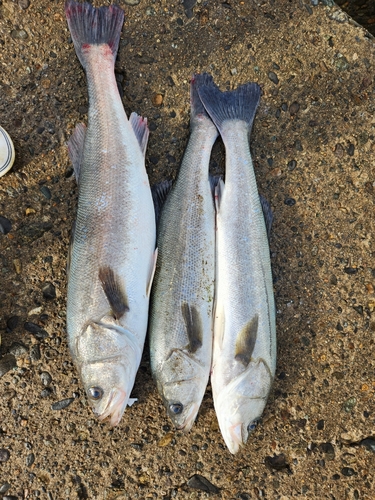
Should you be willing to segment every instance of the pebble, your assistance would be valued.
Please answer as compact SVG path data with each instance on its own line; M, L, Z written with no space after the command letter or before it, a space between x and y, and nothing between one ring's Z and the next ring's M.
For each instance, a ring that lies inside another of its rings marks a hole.
M333 446L332 443L328 442L324 443L321 443L320 446L321 451L326 454L326 458L330 460L333 460L335 457L335 451Z
M286 204L288 206L294 206L296 203L295 199L291 198L287 198L284 200L284 204Z
M13 29L10 34L13 39L16 40L26 40L28 37L28 35L26 31L22 29Z
M49 336L47 332L37 324L30 322L25 322L24 325L25 330L26 330L35 336L36 339L41 340L45 339Z
M11 485L8 483L7 482L3 483L0 487L0 494L4 494L5 493L10 489Z
M140 2L140 0L124 0L124 3L128 5L133 6L138 5Z
M279 454L281 455L267 456L265 459L265 464L272 468L276 470L280 470L285 468L289 468L289 466L286 460L286 458L284 454Z
M56 293L55 286L51 283L50 282L46 282L43 286L42 288L42 292L45 299L50 300L52 300L56 298Z
M28 353L28 349L27 348L23 343L19 342L13 342L10 347L9 349L9 353L17 357Z
M158 441L158 446L160 447L164 447L170 444L173 438L174 433L173 432L169 432Z
M17 367L16 358L11 354L5 354L0 360L0 378L4 375L9 371Z
M61 410L67 408L74 400L74 398L67 398L52 404L51 407L52 410Z
M353 469L349 467L346 467L342 468L341 472L344 476L349 477L350 477L357 474L354 469Z
M13 316L9 318L8 319L6 323L8 332L12 332L17 326L19 321L19 317L17 316Z
M0 462L6 462L8 461L10 457L10 453L9 450L5 449L6 448L1 448L0 451Z
M40 348L38 344L36 344L32 346L30 350L30 357L31 361L35 361L33 362L40 360L41 358Z
M374 454L375 452L375 438L370 438L370 437L362 440L360 443L361 446L365 446L367 449L368 450L373 452Z
M299 111L300 107L299 103L295 101L289 106L289 111L290 115L294 115Z
M30 5L30 0L18 0L18 4L21 9L26 10Z
M12 224L10 220L3 216L0 216L0 232L5 235L9 233L10 232L12 228Z
M26 466L30 467L35 461L35 455L33 453L29 453L31 454L27 455L26 460Z
M157 93L152 96L152 103L154 106L158 106L158 107L162 105L163 101L163 95L159 93Z
M21 274L22 269L22 265L20 259L16 258L17 259L13 259L13 263L16 274Z
M41 380L43 384L43 385L48 386L51 384L52 380L52 376L47 372L42 372L40 375Z
M289 160L287 167L288 165L288 170L291 171L292 171L296 168L297 164L296 160L291 160L290 162Z
M48 388L43 389L40 394L42 398L46 398L50 396L52 393L53 392L51 388L47 387Z
M349 156L353 156L354 154L355 148L354 144L350 143L348 147L347 152Z
M214 485L208 480L203 476L199 474L195 474L187 481L187 485L191 488L198 489L207 492L217 494L220 492L219 488Z
M47 200L50 200L51 198L51 192L49 188L47 186L43 185L40 187L40 191Z
M278 76L276 75L277 74L276 73L272 72L272 71L268 73L268 77L273 83L277 85L279 82Z
M323 430L325 425L325 421L323 420L319 420L317 424L317 429L319 430Z
M18 500L18 497L14 495L7 495L3 497L3 500Z
M344 268L344 272L347 274L352 275L357 273L358 272L358 268L349 267L345 267L347 268Z

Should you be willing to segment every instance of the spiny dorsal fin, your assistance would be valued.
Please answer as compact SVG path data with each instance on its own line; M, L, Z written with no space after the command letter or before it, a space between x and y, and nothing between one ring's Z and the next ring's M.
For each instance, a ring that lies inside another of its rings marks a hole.
M198 312L195 306L191 306L186 302L181 304L181 309L183 318L185 322L187 334L189 339L189 344L188 349L191 353L195 353L202 345L202 325L200 317Z
M119 319L123 316L125 312L129 311L126 294L122 291L121 284L118 278L115 274L112 268L108 266L104 266L99 269L99 280L100 280L105 294L111 307L115 319Z
M251 359L255 344L257 339L258 325L258 314L256 314L243 328L239 334L236 341L235 352L235 359L240 362L245 366L247 366Z

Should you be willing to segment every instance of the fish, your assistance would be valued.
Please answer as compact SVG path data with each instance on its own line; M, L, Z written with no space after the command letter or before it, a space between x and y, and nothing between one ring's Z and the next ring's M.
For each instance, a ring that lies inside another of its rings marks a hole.
M269 205L260 199L249 144L249 136L260 99L260 87L255 83L245 84L232 91L222 92L212 81L198 88L199 96L207 112L219 131L225 147L225 182L220 178L215 190L216 214L216 263L213 355L211 377L214 405L221 433L230 452L235 455L246 443L249 436L255 429L265 407L275 374L276 362L276 332L275 309L269 245L267 233L272 217ZM262 204L266 214L266 221L262 209Z
M114 67L124 16L123 10L114 5L96 8L89 4L68 0L65 5L65 13L76 53L86 73L89 99L88 125L78 124L68 143L68 148L78 185L78 202L77 215L72 236L68 260L67 319L67 336L72 357L79 373L89 402L96 416L101 420L108 418L112 426L119 424L127 404L134 402L130 395L141 359L146 334L150 293L157 255L155 214L149 181L145 167L145 154L149 133L146 119L133 113L127 118L117 87L114 71Z
M177 179L170 191L161 210L157 233L158 258L151 298L149 332L151 370L168 415L176 428L188 432L193 425L204 395L209 377L212 357L213 313L215 263L215 209L209 174L209 165L211 150L219 133L200 103L197 89L211 78L207 75L194 75L190 85L191 108L190 123L190 137L180 167ZM160 187L165 195L165 181Z

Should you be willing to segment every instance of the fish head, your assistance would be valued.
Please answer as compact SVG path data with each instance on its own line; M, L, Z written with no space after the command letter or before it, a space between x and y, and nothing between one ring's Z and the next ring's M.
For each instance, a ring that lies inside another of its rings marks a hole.
M250 362L246 370L233 379L229 383L218 395L215 402L215 408L221 432L225 442L229 450L232 454L236 454L246 443L250 434L255 430L263 412L272 383L273 377L265 361L261 359L258 359Z
M92 323L87 326L86 330L79 340L78 351L84 360L80 365L80 375L89 402L95 415L101 420L110 417L110 426L115 426L119 423L128 403L140 359L139 353L134 353L128 341L129 333L120 327L101 323Z
M195 420L207 385L208 373L205 375L200 365L187 353L182 350L175 349L163 364L158 381L158 385L159 391L162 396L168 415L177 429L187 432L191 430Z

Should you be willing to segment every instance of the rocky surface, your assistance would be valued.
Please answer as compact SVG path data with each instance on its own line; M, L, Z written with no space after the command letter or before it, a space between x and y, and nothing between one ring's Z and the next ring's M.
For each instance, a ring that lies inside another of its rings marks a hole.
M71 226L76 213L77 191L65 144L76 124L87 119L87 93L84 73L75 55L60 2L41 0L4 0L0 6L0 123L14 139L17 158L13 170L0 180L0 339L0 499L85 499L188 498L259 499L286 500L292 498L351 500L374 498L375 409L374 405L375 259L374 245L375 153L375 50L373 38L336 6L306 0L191 2L119 0L127 13L116 68L125 108L148 117L151 131L146 161L151 183L175 177L189 133L189 79L194 71L209 71L223 90L254 79L262 85L263 95L252 133L252 150L260 192L270 201L275 215L271 245L277 313L278 361L276 381L262 420L246 446L235 458L226 450L219 431L208 387L195 427L187 436L173 431L150 374L147 345L133 392L139 402L128 409L117 429L97 421L89 410L80 381L71 361L65 337L66 291L65 267ZM216 175L225 168L221 141L214 146L211 171Z

